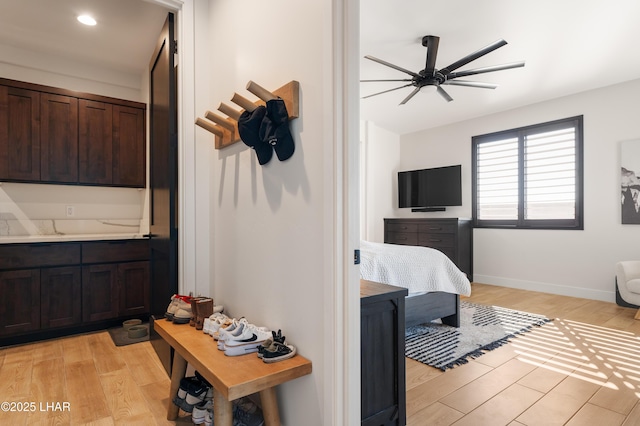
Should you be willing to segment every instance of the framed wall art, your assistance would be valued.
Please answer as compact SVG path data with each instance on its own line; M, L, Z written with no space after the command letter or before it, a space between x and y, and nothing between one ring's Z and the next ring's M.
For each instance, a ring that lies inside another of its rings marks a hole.
M622 142L620 147L621 157L621 218L622 224L640 224L640 181L639 177L640 173L640 140L631 140Z

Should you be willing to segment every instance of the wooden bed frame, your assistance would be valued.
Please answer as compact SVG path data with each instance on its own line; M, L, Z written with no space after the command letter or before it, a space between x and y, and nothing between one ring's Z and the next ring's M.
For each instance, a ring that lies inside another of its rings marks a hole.
M460 298L458 294L447 293L443 292L429 292L417 296L405 297L405 327L408 327L429 322L435 319L441 318L444 324L456 327L460 326L460 314L459 302Z

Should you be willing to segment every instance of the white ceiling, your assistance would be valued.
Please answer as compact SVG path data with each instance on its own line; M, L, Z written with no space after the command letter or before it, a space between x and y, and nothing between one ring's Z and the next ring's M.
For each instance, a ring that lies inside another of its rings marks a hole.
M168 12L164 7L142 0L3 0L0 3L0 44L35 52L43 53L69 59L75 62L87 63L122 72L140 74L146 70ZM96 19L97 25L92 28L79 23L76 19L78 14L88 13Z
M501 38L507 41L507 45L459 69L463 70L524 60L526 67L463 78L500 84L495 90L453 86L444 87L455 101L448 103L431 87L426 87L405 105L397 106L414 88L410 87L361 100L361 117L396 133L403 134L463 120L629 80L640 78L640 0L462 0L447 2L416 0L361 0L361 57L368 54L416 72L425 68L426 48L421 45L422 35L435 35L440 37L436 68L441 68ZM365 59L361 59L361 79L405 78L406 74ZM359 83L362 96L407 83Z
M500 84L496 90L445 86L455 101L448 103L436 93L434 87L426 87L405 105L397 105L411 91L411 87L361 100L361 117L398 134L403 134L484 115L591 89L640 78L640 55L637 44L640 39L640 0L460 0L453 2L438 2L434 0L361 0L361 57L368 54L417 72L424 68L426 52L420 41L425 34L441 37L436 68L441 68L501 38L505 39L509 44L467 65L460 70L525 60L526 67L464 78ZM4 0L0 2L0 44L65 57L77 62L87 62L114 70L138 74L145 71L168 10L148 1L138 0ZM361 58L361 79L406 78L406 74ZM395 83L360 83L361 96L396 87ZM99 23L94 27L86 27L76 22L76 14L91 12Z

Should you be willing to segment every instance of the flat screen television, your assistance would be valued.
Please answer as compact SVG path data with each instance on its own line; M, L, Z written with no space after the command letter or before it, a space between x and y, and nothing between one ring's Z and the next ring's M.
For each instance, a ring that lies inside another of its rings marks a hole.
M398 172L398 204L399 208L413 208L413 211L444 211L447 206L462 206L461 181L461 165L454 165L452 166L404 171Z

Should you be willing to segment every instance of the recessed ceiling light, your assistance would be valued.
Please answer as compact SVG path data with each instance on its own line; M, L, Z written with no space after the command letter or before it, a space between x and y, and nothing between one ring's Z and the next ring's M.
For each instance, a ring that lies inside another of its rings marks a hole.
M77 20L83 24L90 26L95 26L96 24L96 20L90 16L88 15L81 15L77 17Z

